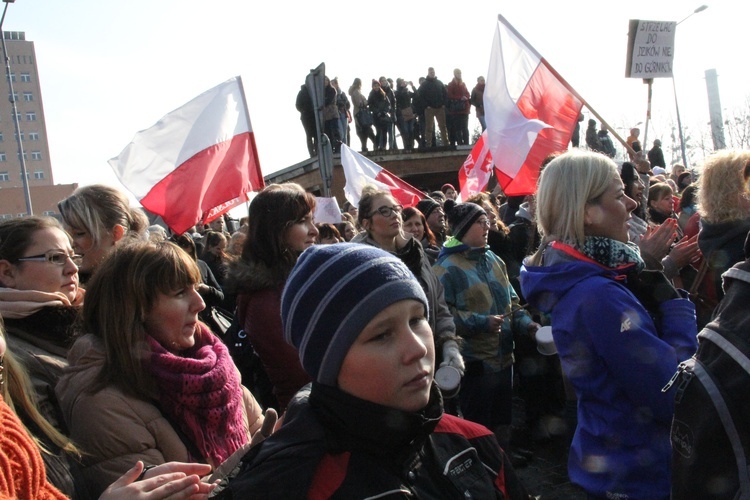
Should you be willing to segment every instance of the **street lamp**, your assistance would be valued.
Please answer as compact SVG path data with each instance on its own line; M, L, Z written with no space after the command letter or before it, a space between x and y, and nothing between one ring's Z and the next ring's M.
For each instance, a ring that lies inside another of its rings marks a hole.
M678 126L678 130L680 139L681 151L684 166L686 170L690 168L687 161L686 151L680 115L677 94L674 75L674 72L672 78L673 84L673 88ZM676 24L677 26L688 19L695 14L706 10L709 6L704 4L697 8L687 16Z
M9 4L16 0L3 0L5 5L0 23L0 41L2 44L2 49L5 62L6 75L9 86L9 100L12 106L13 121L15 129L18 148L18 155L20 160L22 181L23 185L26 205L27 215L33 215L26 165L23 148L17 107L11 75L10 60L7 51L3 26L4 21Z
M680 24L695 14L699 13L707 9L708 7L709 6L704 4L697 8L687 16L683 19L676 24L678 25Z

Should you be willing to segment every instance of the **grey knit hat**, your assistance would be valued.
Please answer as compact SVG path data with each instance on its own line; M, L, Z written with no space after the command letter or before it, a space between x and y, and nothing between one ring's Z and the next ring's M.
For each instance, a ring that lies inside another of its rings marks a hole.
M472 225L482 215L486 216L486 212L480 206L473 203L461 203L454 206L449 212L447 218L451 229L451 233L457 240L461 241Z
M336 387L339 372L345 356L356 339L372 318L389 306L401 300L412 299L422 302L428 315L428 304L424 291L415 277L401 260L382 250L368 245L342 243L334 245L316 245L309 248L300 256L287 281L282 295L281 314L285 341L297 348L303 368L316 382Z

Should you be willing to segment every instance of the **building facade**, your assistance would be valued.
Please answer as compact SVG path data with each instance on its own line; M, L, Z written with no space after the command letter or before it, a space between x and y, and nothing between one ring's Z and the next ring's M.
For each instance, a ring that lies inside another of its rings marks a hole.
M18 200L24 200L20 155L13 115L13 101L15 101L23 150L34 213L52 215L56 207L48 198L52 192L60 191L60 188L50 189L54 184L39 74L35 52L34 43L25 39L25 32L13 31L4 31L2 35L6 45L10 67L10 74L3 69L5 75L0 92L0 218L8 218L26 215L25 202L18 205ZM61 189L66 192L72 192L73 184ZM11 94L11 82L13 89Z

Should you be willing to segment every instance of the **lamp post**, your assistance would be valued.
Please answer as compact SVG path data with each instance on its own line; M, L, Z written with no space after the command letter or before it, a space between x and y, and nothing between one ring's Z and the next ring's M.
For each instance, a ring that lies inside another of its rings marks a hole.
M685 144L681 122L676 88L674 74L674 72L672 78L673 84L673 88L678 126L678 130L680 139L681 153L684 166L688 171L689 167L686 152ZM700 6L676 24L677 26L685 21L695 14L706 10L709 6L704 4Z
M2 44L2 49L5 62L6 75L9 86L9 100L12 106L12 112L18 148L18 154L21 166L21 174L25 198L27 215L33 215L26 163L25 161L16 101L13 86L13 82L11 76L10 62L5 41L5 37L3 29L3 25L9 4L16 0L3 0L5 5L0 23L0 41Z

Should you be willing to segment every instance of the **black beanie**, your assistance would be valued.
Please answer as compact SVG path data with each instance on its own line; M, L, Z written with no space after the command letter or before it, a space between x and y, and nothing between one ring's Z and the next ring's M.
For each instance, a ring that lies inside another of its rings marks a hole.
M417 203L416 207L425 217L425 219L428 219L431 213L436 209L441 207L441 205L433 199L428 197L423 199Z
M463 237L468 231L473 223L482 215L486 216L486 212L480 206L473 203L461 203L455 205L450 211L447 216L453 237L461 241Z

